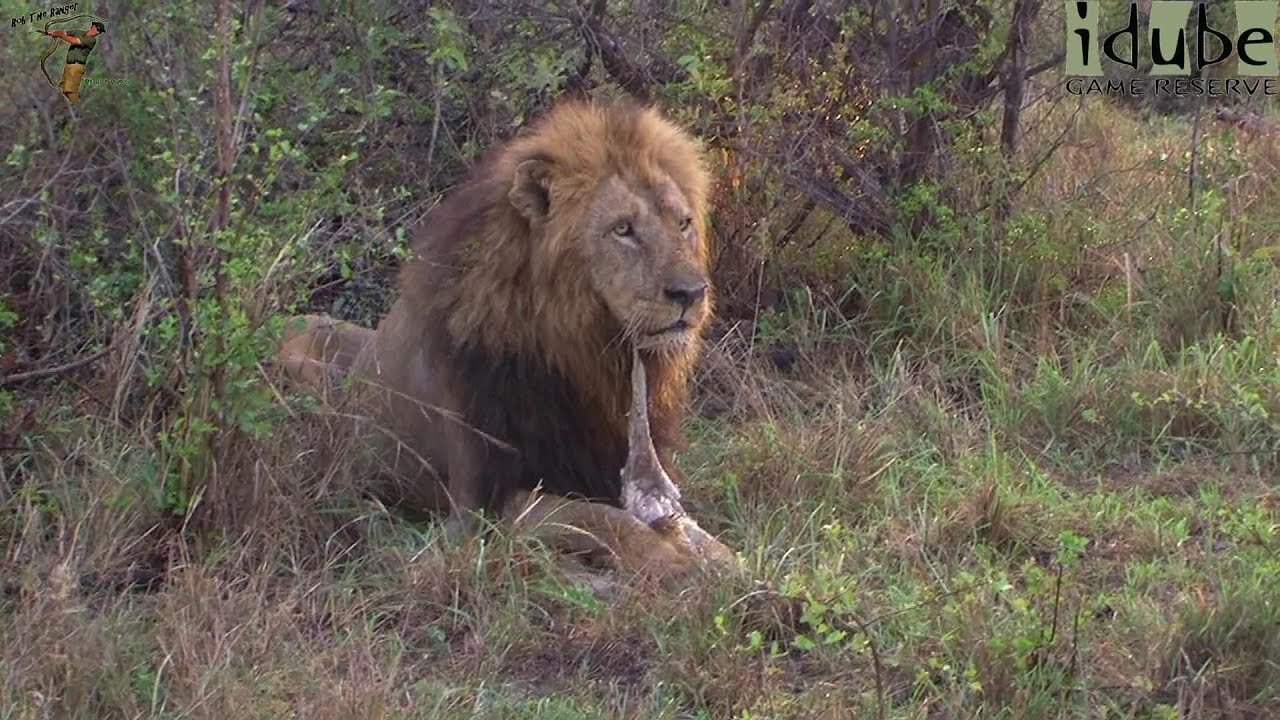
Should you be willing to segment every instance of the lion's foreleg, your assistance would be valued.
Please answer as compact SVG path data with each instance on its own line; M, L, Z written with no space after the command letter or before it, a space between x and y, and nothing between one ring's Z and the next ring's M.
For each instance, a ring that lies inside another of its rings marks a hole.
M285 334L277 354L277 360L289 378L327 396L337 390L341 382L352 370L360 354L375 341L374 330L322 315L305 315L290 319L290 327L302 326Z
M651 577L670 577L693 569L698 561L683 535L663 526L651 527L626 510L601 503L573 500L554 495L523 492L514 495L503 510L503 519L517 531L533 533L561 552L579 554L594 562Z

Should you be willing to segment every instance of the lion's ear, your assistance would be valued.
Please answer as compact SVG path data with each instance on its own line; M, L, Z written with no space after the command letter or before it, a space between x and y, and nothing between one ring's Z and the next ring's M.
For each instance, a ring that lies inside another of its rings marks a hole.
M513 185L508 195L510 201L522 215L531 221L543 221L549 212L550 198L550 168L546 161L538 159L530 159L522 162L517 166Z

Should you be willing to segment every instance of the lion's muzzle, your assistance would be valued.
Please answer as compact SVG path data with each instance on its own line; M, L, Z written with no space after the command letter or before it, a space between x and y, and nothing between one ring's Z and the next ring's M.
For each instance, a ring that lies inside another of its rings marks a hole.
M687 311L703 301L706 295L708 284L700 278L695 280L673 283L664 288L664 295L669 300Z

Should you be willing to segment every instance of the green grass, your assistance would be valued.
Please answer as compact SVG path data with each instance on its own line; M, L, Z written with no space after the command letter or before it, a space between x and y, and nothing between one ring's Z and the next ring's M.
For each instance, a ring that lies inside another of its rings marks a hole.
M439 526L408 523L343 491L290 486L298 466L264 449L303 443L302 435L262 442L266 491L252 528L232 537L182 537L129 491L144 452L102 429L95 444L65 444L32 454L28 484L7 500L3 517L6 589L0 614L6 671L0 678L0 717L149 717L694 718L935 717L984 718L1261 717L1279 708L1280 509L1274 454L1242 463L1197 448L1274 441L1273 417L1225 402L1186 423L1114 418L1151 373L1190 397L1216 397L1221 388L1274 387L1266 361L1245 342L1209 341L1172 357L1125 355L1062 368L1047 360L1027 364L1026 379L979 391L970 406L946 392L945 373L890 356L849 373L807 356L804 365L823 372L799 380L758 364L742 367L768 404L749 418L694 421L692 449L678 459L690 476L686 493L704 525L740 550L753 576L807 601L802 632L753 611L748 588L713 584L676 595L626 594L612 606L567 583L533 541L498 535L457 549L439 543ZM163 577L152 593L113 588L110 577L157 558ZM1099 409L1098 426L1049 419L1081 404ZM1105 461L1108 451L1151 446L1126 469ZM1189 443L1181 458L1159 450L1161 437Z

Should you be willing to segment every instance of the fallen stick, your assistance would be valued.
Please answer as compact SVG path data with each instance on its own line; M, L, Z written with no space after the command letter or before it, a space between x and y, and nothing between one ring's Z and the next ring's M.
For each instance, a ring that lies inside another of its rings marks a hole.
M99 359L111 351L113 347L109 347L87 356L55 366L0 376L0 386L4 386L29 381L51 377L82 367Z

